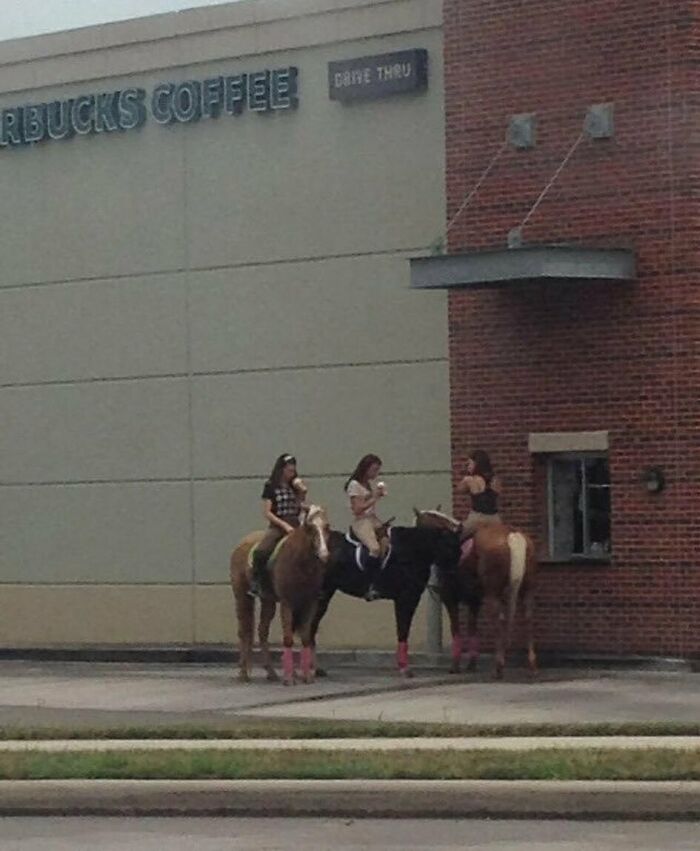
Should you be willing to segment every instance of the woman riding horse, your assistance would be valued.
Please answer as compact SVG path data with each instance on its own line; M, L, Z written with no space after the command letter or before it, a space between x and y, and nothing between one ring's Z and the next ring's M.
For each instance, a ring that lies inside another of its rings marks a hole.
M307 494L307 489L303 482L297 475L297 463L295 456L285 453L277 458L269 478L264 485L262 495L262 514L268 522L268 528L263 538L257 546L253 555L252 580L249 594L261 597L264 589L269 590L269 577L266 571L266 567L269 557L281 540L299 526L300 516L303 509L303 501Z
M489 456L485 451L478 449L470 453L467 461L466 474L458 484L456 488L458 493L464 493L469 495L471 505L469 513L462 525L463 537L471 537L479 526L494 523L500 523L501 519L498 510L498 501L500 493L500 484L495 475Z
M305 682L313 681L315 673L312 652L312 624L319 600L328 554L328 524L325 512L321 507L310 505L301 524L285 537L273 555L269 566L270 588L261 598L261 608L258 634L263 664L269 680L277 680L271 659L268 640L270 625L279 600L283 635L283 661L284 683L288 685L294 683L293 636L297 630L302 642L301 663L302 677ZM255 608L255 601L249 592L251 580L250 558L251 550L263 537L262 531L246 536L232 553L230 563L230 578L236 606L240 647L240 679L246 683L250 680Z
M492 599L497 606L499 626L495 651L495 676L502 679L505 666L505 654L509 646L518 599L523 599L527 634L528 662L532 674L536 673L537 661L534 647L533 614L536 559L533 541L525 533L512 529L501 522L492 522L478 526L466 549L460 541L462 526L459 521L437 511L416 511L417 526L444 530L450 537L444 540L436 559L439 577L440 596L449 614L452 637L452 672L459 672L462 649L459 609L460 602L468 606L467 628L469 669L475 669L478 656L477 620L484 599Z
M377 533L383 525L377 516L376 509L379 500L386 495L385 483L376 481L381 469L381 460L376 454L367 454L359 462L354 471L345 483L345 490L348 496L352 518L351 529L358 540L367 547L369 553L366 564L366 572L370 582L364 598L370 601L378 599L381 595L375 585L375 580L381 569L381 548Z

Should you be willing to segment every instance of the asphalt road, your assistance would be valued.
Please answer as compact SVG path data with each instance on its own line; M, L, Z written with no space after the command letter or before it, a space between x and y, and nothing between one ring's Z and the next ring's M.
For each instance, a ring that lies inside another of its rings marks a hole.
M580 851L698 851L698 824L679 823L520 821L406 820L222 819L177 819L9 818L0 820L0 851L111 851L117 849L152 851L251 851L282 851L306 848L316 851L359 851L364 848L386 851L425 851L432 848L441 851Z

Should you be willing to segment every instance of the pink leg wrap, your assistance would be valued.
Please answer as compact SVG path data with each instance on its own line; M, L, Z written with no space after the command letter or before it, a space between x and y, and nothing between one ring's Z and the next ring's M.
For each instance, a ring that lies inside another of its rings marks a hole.
M293 647L284 647L282 656L283 666L283 674L285 680L292 680L294 676Z
M453 660L459 660L461 656L462 652L462 639L460 635L454 635L452 638L452 656Z
M308 677L312 668L313 652L312 647L303 647L301 651L301 669L303 677Z
M468 654L469 658L474 658L478 657L480 647L479 642L479 638L476 636L470 636L468 639Z
M408 642L399 642L397 649L397 663L400 670L405 670L408 666Z

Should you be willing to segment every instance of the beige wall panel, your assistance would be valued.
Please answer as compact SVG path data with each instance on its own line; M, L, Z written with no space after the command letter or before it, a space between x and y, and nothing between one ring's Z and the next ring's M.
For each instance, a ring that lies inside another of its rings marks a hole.
M4 257L0 285L145 273L184 267L182 145L173 134L149 121L144 128L124 133L85 137L4 151L0 163L0 177L5 197L14 199L0 230L0 256ZM34 102L91 91L111 90L125 84L122 79L91 83L87 89L38 90L22 98ZM3 96L2 106L18 101ZM148 81L139 79L136 84L148 86Z
M263 529L266 524L261 515L260 499L266 471L259 479L195 483L195 574L197 584L228 582L230 554L241 538L254 529ZM435 507L439 502L449 511L450 487L450 475L446 472L426 475L394 475L385 477L390 493L382 502L379 515L386 518L396 516L396 525L413 525L412 507ZM349 512L343 488L345 478L339 477L307 478L310 499L326 507L332 527L344 531L349 524ZM274 456L268 464L272 467ZM302 465L299 472L305 473Z
M73 644L165 644L192 642L192 591L190 587L146 587L24 586L2 585L0 589L0 644L16 646L43 646Z
M393 605L390 601L377 601L370 603L338 593L334 597L321 626L318 645L321 652L329 650L377 649L394 650L396 645L396 636ZM198 586L195 591L195 643L229 643L236 649L238 645L237 622L232 593L228 585ZM410 638L410 649L414 651L426 650L428 594L424 595L414 618ZM277 646L282 641L278 613L272 624L271 641ZM443 632L443 644L447 646L449 631L445 622ZM257 642L257 624L256 620L256 646Z
M0 576L3 582L46 583L186 583L192 580L191 557L189 484L138 484L18 487L0 489Z
M353 39L440 27L442 20L442 0L399 0L379 3L375 0L251 0L207 7L70 31L0 43L0 62L3 66L3 90L16 91L59 81L91 80L102 76L145 72L151 69L234 56L241 56ZM295 21L303 15L303 27Z
M186 300L184 276L153 276L153 277L95 281L61 285L0 290L0 383L22 383L155 374L184 373L187 369Z
M364 362L447 358L446 293L408 289L408 258L375 256L201 273L192 275L192 369L197 372Z
M140 479L185 477L189 475L188 397L186 380L170 379L148 380L0 389L0 404L3 414L3 426L0 432L0 481L16 483L89 481L134 478Z
M186 142L189 250L192 266L201 267L396 249L416 249L436 241L444 212L443 165L443 104L441 95L440 34L435 31L307 51L303 55L277 54L266 56L263 63L233 63L233 67L274 67L298 62L300 71L300 106L295 112L266 115L245 114L191 127L174 128ZM345 105L328 99L327 61L419 45L430 48L432 85L428 92ZM221 65L196 68L197 76L221 71Z
M446 362L346 367L195 378L193 389L194 463L195 476L257 476L266 471L281 451L295 451L309 473L324 474L347 471L365 453L372 450L384 458L387 470L430 471L447 469L449 454L448 366Z

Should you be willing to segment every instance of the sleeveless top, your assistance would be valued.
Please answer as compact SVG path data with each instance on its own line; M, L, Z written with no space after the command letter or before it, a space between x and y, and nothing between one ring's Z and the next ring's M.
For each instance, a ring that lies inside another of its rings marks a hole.
M498 494L491 487L490 482L487 482L485 490L478 494L471 494L471 506L473 511L485 515L494 515L498 513Z

